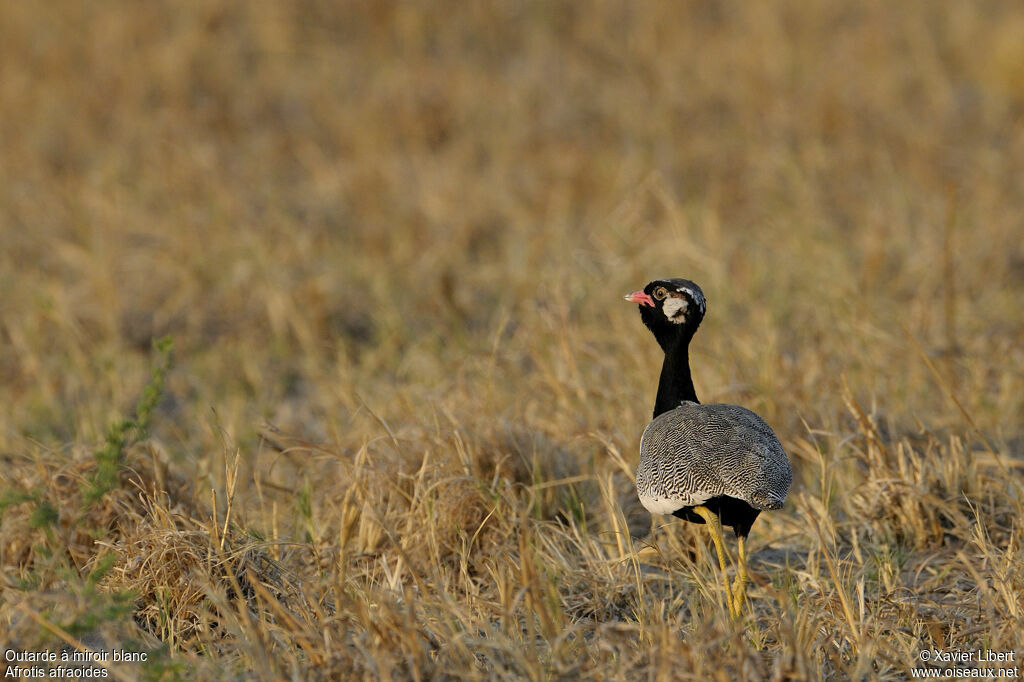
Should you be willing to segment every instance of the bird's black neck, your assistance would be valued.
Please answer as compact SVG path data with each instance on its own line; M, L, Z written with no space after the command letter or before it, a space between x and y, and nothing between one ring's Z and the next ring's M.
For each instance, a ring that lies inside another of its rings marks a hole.
M653 417L657 417L661 414L677 407L684 401L699 402L696 395L690 371L688 349L692 333L680 335L670 343L664 345L665 356L661 372Z

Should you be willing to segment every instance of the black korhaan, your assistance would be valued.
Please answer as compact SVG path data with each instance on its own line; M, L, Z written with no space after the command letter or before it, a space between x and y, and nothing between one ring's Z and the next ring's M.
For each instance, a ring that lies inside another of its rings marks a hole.
M743 407L726 404L700 405L694 389L689 362L689 345L704 316L707 304L703 292L694 282L683 279L655 280L624 298L638 304L642 320L660 345L665 355L660 377L653 418L641 437L640 462L637 472L637 491L643 505L654 514L671 514L692 522L708 524L723 573L729 612L738 618L747 583L745 540L761 511L781 508L792 482L791 465L774 432L758 415ZM731 590L725 573L726 567L721 526L731 526L738 538L739 560L736 587Z

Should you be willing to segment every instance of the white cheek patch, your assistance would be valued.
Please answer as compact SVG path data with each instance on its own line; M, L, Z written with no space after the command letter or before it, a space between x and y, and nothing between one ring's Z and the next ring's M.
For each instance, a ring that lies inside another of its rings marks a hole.
M678 297L670 296L663 301L662 310L668 320L674 323L679 324L683 323L686 319L686 314L688 307L688 303L685 297Z

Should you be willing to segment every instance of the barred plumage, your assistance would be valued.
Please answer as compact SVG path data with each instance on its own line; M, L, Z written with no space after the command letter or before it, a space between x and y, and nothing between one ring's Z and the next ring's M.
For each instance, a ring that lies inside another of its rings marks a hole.
M723 495L742 500L758 511L781 508L793 479L789 462L774 432L758 415L743 407L726 404L703 405L685 400L679 407L661 414L648 425L642 437L636 483L641 502L651 513L672 514L686 507L696 506ZM732 525L728 519L722 519L723 525Z

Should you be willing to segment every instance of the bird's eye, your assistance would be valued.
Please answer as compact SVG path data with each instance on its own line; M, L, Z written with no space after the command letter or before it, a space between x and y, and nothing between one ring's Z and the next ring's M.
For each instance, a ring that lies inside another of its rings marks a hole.
M663 287L659 287L654 290L653 294L654 298L660 300L664 299L667 295L667 290Z

